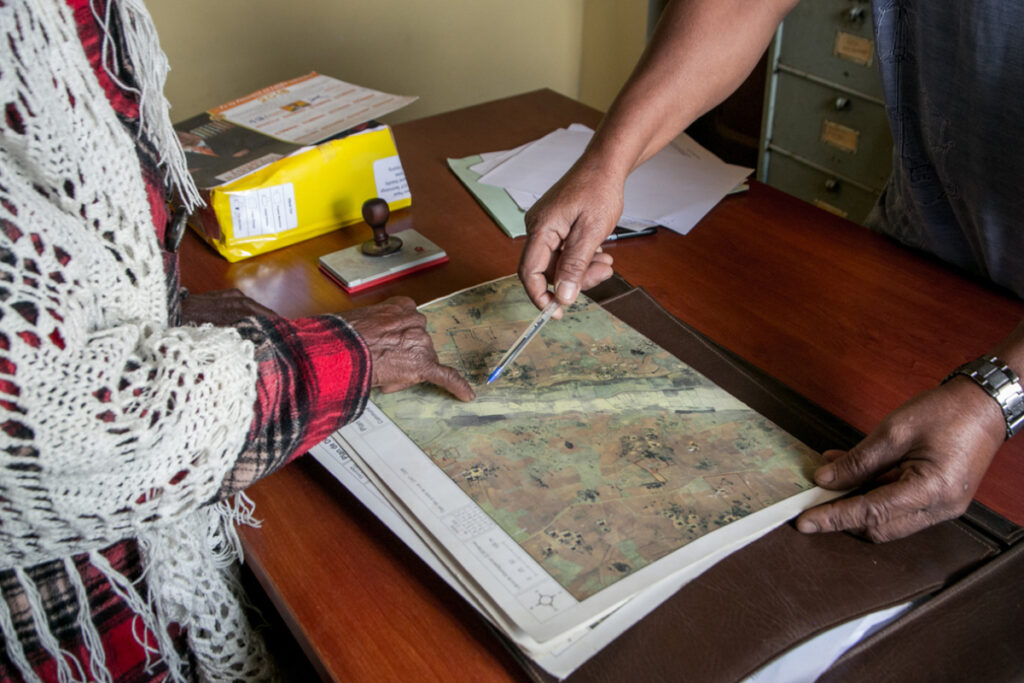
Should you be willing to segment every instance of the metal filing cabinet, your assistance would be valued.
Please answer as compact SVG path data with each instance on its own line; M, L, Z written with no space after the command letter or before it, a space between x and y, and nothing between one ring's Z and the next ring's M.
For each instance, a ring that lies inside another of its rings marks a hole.
M819 206L862 224L890 175L892 143L881 92L868 0L803 0L787 17L779 29L770 48L758 166L758 179Z

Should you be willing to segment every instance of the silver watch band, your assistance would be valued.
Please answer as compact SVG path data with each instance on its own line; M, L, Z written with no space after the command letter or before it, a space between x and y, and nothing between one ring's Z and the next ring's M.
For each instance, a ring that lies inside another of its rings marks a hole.
M1006 438L1009 439L1024 428L1024 391L1016 374L1004 363L994 356L988 355L966 363L953 371L944 381L948 381L958 375L965 375L971 378L999 404L1006 422Z

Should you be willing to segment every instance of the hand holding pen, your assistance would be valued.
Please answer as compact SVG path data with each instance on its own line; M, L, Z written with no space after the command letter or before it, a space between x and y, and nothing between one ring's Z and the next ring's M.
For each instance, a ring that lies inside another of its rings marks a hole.
M560 305L556 298L551 301L525 330L500 360L487 379L487 384L493 383L504 371L520 354L558 310ZM616 241L629 238L655 234L657 227L653 226L638 230L631 230L624 228L618 228L606 238L605 242Z

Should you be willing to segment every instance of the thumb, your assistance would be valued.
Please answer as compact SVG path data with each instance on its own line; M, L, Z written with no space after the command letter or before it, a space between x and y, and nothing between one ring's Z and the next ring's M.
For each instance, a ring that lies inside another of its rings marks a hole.
M579 293L583 279L605 235L597 232L575 228L565 241L563 250L556 264L554 283L554 293L559 302L564 305L572 304L576 299Z
M556 272L554 291L556 297L562 305L569 305L575 302L580 290L580 283L586 270L588 262L575 255L564 254L559 260Z

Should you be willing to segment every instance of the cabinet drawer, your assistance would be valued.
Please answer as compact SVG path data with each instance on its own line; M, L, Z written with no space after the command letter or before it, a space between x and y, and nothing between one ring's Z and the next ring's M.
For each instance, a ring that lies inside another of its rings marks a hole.
M858 223L863 223L876 202L876 195L866 191L842 179L836 178L776 152L770 155L767 172L767 183L790 194Z
M809 73L878 99L882 97L876 57L870 5L866 0L803 0L786 18L782 26L779 64Z
M880 105L787 73L779 73L772 129L769 133L769 143L821 166L854 179L868 187L881 190L888 178L891 166L892 141L884 108Z

